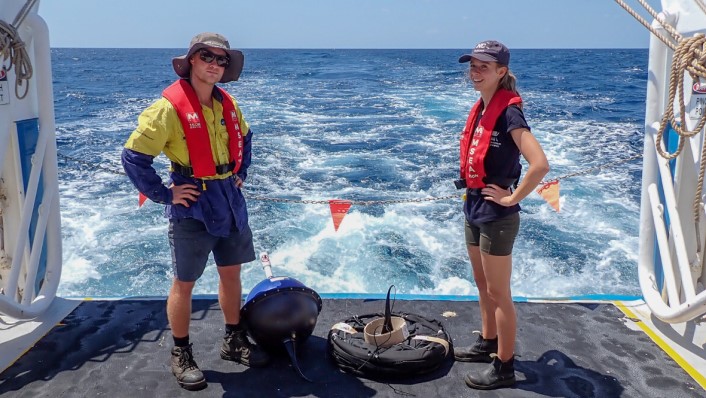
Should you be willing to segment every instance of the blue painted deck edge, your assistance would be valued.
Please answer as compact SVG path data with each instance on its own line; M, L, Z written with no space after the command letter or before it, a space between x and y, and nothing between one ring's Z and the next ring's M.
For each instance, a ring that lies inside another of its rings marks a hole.
M584 295L565 297L533 297L513 296L513 302L552 301L628 301L643 300L643 297L638 295L618 295L596 294L594 295ZM399 294L390 296L392 299L401 300L418 300L441 301L478 301L478 296L474 295L433 295L411 294ZM386 299L386 293L319 293L322 299L353 299L376 300L382 300ZM66 299L93 300L119 300L123 299L154 300L165 300L167 296L130 296L128 297L62 297ZM217 294L198 294L193 296L194 299L217 299Z

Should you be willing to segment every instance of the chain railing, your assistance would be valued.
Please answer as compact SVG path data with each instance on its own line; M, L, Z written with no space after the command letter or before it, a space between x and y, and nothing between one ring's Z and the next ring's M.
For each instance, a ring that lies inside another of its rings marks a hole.
M432 197L405 199L379 200L346 200L353 205L366 206L409 203L416 203L457 199L461 196L459 194ZM599 170L609 168L641 158L643 154L637 154L627 158L603 164L579 171L563 175L549 180L543 181L538 185L543 185L578 176L591 174ZM99 163L88 161L64 154L58 153L59 158L113 174L118 175L127 176L124 171L115 169ZM321 204L328 205L330 200L313 200L301 199L279 198L257 195L247 195L248 199L284 203L313 204Z

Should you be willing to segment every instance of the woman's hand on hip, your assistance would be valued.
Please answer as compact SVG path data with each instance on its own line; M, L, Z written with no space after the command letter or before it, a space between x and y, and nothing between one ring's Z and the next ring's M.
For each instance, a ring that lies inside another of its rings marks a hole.
M482 188L481 193L485 199L496 203L503 206L507 207L515 205L516 203L512 198L512 191L508 188L504 189L499 186L495 184L488 184L486 187Z

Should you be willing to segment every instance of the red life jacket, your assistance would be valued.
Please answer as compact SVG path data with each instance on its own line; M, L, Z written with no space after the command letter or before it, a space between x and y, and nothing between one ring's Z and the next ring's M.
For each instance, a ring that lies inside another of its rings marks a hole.
M205 121L199 100L195 91L186 79L179 79L163 91L162 95L174 106L183 127L193 175L197 178L215 176L217 173L207 127L203 121ZM229 147L230 163L234 163L233 174L238 171L242 163L243 151L243 138L237 112L229 94L221 88L216 87L222 95L223 117L229 137Z
M490 146L491 136L497 120L504 109L513 104L519 104L523 101L520 96L506 89L499 89L493 96L472 135L470 131L481 112L483 103L481 98L476 102L471 110L462 134L460 144L460 177L466 181L467 188L483 188L486 184L482 181L486 174L484 163L485 157Z

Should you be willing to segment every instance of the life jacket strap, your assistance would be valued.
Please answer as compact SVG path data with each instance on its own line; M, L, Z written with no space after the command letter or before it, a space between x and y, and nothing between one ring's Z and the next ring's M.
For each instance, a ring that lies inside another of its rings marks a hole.
M193 177L194 175L192 167L185 166L172 162L171 163L171 167L173 171L181 175L188 177ZM227 164L216 165L216 174L224 174L233 171L235 165L234 161Z

